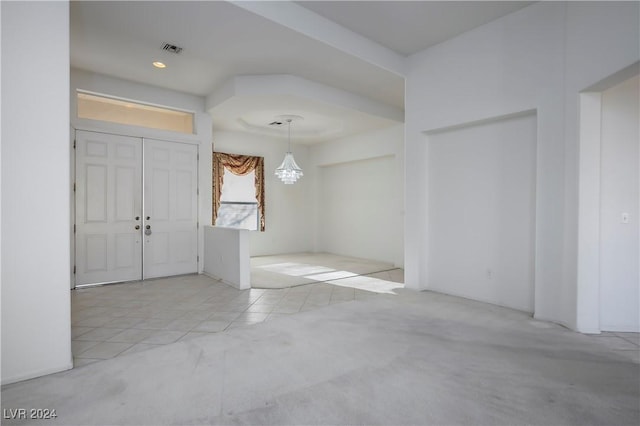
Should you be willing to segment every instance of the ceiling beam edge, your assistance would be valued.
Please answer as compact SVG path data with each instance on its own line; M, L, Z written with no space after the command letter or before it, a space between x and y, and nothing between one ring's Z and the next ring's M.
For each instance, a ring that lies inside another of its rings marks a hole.
M402 77L406 76L406 57L340 25L316 13L289 1L268 2L260 1L240 1L228 0L229 3L270 20L342 51Z
M206 110L210 113L217 107L233 97L277 95L288 95L308 99L327 104L360 112L400 123L404 122L404 111L396 107L350 92L293 75L285 74L236 76L206 98Z

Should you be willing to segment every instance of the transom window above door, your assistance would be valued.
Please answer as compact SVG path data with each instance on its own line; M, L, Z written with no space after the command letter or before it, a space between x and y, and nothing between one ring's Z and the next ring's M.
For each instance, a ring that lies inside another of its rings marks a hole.
M190 134L194 133L194 112L183 111L121 99L77 91L77 117L81 118L111 122L120 124L131 125Z

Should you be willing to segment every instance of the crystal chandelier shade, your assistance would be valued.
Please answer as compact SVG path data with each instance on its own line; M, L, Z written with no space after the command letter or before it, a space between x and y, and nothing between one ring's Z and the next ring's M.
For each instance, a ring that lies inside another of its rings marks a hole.
M291 151L291 118L287 118L286 120L288 123L288 150L283 161L280 166L276 169L275 174L278 178L282 180L286 184L294 184L297 180L303 176L303 172L296 162Z
M282 180L286 184L292 184L296 182L299 178L303 176L303 173L299 166L296 163L292 153L291 152L287 152L283 161L281 165L276 169L275 174L278 178Z

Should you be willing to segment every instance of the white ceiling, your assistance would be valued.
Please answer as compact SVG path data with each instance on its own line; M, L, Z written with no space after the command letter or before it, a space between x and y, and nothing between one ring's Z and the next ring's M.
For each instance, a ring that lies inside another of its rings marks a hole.
M326 1L298 1L297 3L310 10L403 55L411 55L439 43L529 5L533 1Z
M225 84L224 92L228 97L221 102L212 102L212 106L207 109L213 118L214 128L247 132L282 137L286 134L281 127L270 125L277 116L292 114L302 116L304 120L297 120L292 125L292 134L295 138L295 143L312 144L374 130L402 122L404 113L400 110L385 108L371 108L372 103L364 99L290 75L270 75L268 76L247 76L235 78L230 88Z
M405 2L387 1L294 2L154 1L72 1L71 6L71 66L81 69L206 97L216 128L265 133L273 132L259 123L271 114L294 114L309 117L304 122L309 130L306 139L309 143L338 138L402 121L404 98L404 78L401 74L404 57L525 6L531 2ZM233 97L218 101L218 92L237 76L270 76L297 76L296 82L281 78L277 89L265 94L253 86L238 88ZM165 41L185 48L179 55L160 50ZM154 69L151 63L158 60L168 64L165 70ZM319 88L324 88L331 96L322 96ZM262 102L255 102L259 94ZM315 85L314 90L303 90Z

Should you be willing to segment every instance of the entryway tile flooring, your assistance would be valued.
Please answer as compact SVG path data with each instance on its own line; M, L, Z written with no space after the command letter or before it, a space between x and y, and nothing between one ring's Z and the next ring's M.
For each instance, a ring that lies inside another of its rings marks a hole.
M77 289L72 291L72 350L75 367L211 333L216 333L234 327L245 326L270 320L277 317L317 309L330 304L372 297L378 293L326 283L317 283L282 289L253 289L241 291L203 275L184 276ZM379 273L371 275L384 279Z
M363 283L348 284L353 278L316 283L281 289L253 289L241 291L203 275L184 276L72 290L72 350L75 367L95 362L237 327L246 326L297 313L321 308L331 304L376 297L377 293L353 287L361 287ZM598 335L581 335L582 339L594 341L640 364L640 333L604 332ZM401 268L360 277L373 280L373 288L383 282L402 283L404 277ZM556 326L549 323L535 322L543 326Z

